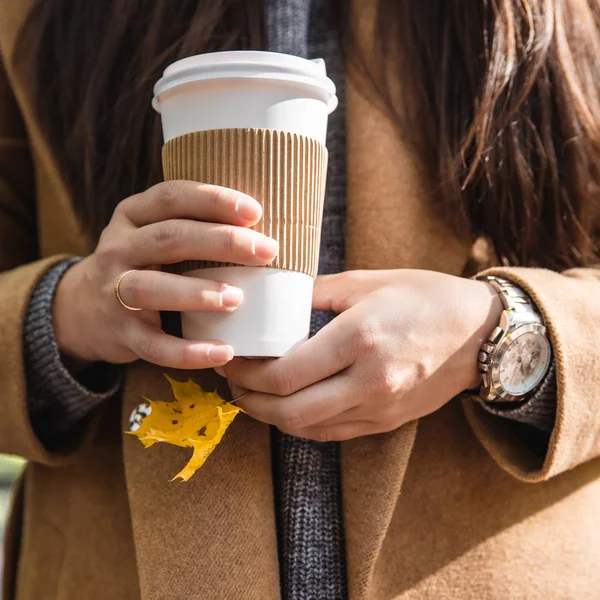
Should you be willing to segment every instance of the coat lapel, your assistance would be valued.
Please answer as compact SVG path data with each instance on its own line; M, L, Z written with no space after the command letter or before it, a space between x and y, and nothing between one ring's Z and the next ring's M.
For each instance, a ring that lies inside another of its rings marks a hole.
M347 269L391 269L406 268L435 270L459 275L463 272L472 243L468 236L459 237L438 215L426 176L413 151L403 139L392 122L359 91L360 86L354 74L350 73L347 92L347 170L348 176ZM371 583L378 556L397 503L417 432L417 422L412 422L394 432L342 442L342 488L350 600L367 600L372 594ZM373 38L373 3L354 2L355 29L365 57L369 60L369 43Z
M195 598L238 598L262 600L274 600L280 597L275 517L271 471L269 427L240 414L205 465L186 483L169 481L188 461L189 450L160 444L145 449L137 439L125 434L123 442L125 466L142 600L181 600ZM157 400L171 400L171 392L159 368L140 363L130 368L125 390L122 428L126 431L129 414L145 395ZM193 377L204 389L212 390L223 382L210 371L193 372ZM173 378L180 379L186 374L172 373Z
M373 573L382 544L400 494L402 484L417 431L417 422L411 422L395 432L342 442L341 456L342 464L342 487L349 596L350 600L367 600L370 596L370 586Z

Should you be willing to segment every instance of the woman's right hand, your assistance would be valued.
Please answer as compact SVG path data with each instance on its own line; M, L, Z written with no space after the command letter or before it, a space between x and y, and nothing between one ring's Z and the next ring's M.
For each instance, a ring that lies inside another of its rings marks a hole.
M62 354L82 362L125 363L140 359L166 367L184 369L201 369L225 365L233 356L233 349L219 340L188 341L171 336L161 330L160 311L207 311L228 312L234 310L242 300L242 291L223 283L160 272L159 265L188 260L207 260L257 266L269 264L278 252L278 242L248 228L260 220L263 211L257 201L235 190L187 181L171 181L157 185L143 193L127 198L118 205L93 254L71 267L64 275L58 287L54 305L55 336ZM131 269L139 269L123 278L119 288L122 300L129 306L144 309L138 312L127 310L115 299L114 288L119 275Z

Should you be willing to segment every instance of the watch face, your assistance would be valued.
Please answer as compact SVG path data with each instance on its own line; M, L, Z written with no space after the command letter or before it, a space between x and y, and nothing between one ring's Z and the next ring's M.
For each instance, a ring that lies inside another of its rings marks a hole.
M535 331L527 331L512 340L502 357L499 366L499 377L501 386L510 394L516 396L524 395L532 391L540 384L548 369L551 359L550 345L546 337Z

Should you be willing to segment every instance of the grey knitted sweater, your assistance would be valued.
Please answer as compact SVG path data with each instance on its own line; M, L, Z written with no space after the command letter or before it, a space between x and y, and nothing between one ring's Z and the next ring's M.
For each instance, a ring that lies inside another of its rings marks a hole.
M341 492L340 447L338 443L321 443L289 436L273 430L273 458L277 499L277 514L282 593L283 599L340 600L347 598ZM320 252L319 274L342 272L344 264L346 176L345 171L345 75L344 63L328 8L330 0L267 0L269 49L310 58L324 57L331 78L336 82L339 106L330 118L327 139L329 163ZM315 311L310 322L312 335L329 322L333 315Z
M297 600L337 600L347 598L342 513L339 443L322 444L292 437L274 430L272 439L282 590L282 597ZM24 353L30 417L35 431L46 446L53 447L72 431L102 402L118 393L121 371L113 365L97 364L75 378L63 364L53 333L52 302L59 279L74 261L65 261L48 272L38 285L31 298L24 326ZM343 58L332 34L327 0L267 0L270 50L310 57L324 57L330 74L337 84L340 106L331 118L327 141L330 157L320 262L320 273L333 273L343 269L344 257L345 193L345 75ZM555 413L555 378L552 372L537 395L519 408L509 410L495 409L494 413L536 429L546 438L553 426ZM314 313L311 325L313 334L328 322L332 315Z

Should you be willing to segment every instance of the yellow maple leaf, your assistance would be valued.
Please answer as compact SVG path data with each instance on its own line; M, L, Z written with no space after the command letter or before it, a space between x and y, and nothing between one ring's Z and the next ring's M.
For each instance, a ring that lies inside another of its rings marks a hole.
M148 448L156 443L161 442L183 447L193 447L193 454L186 466L172 480L179 478L186 482L199 469L222 439L227 429L237 415L242 409L226 401L216 392L207 392L191 379L186 382L179 382L165 375L171 386L175 401L167 402L147 399L132 412L130 420L130 429L127 433L136 437Z

